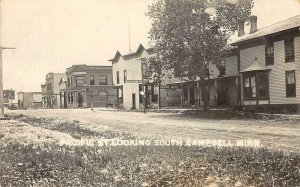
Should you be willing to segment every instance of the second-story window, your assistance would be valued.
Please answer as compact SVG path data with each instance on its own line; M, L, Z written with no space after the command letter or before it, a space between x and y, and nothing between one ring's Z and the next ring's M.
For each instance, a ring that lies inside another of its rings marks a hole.
M83 81L84 83L83 79L83 76L77 76L76 79L76 86L83 86Z
M68 77L67 80L67 87L70 87L70 77Z
M90 75L90 85L95 85L94 76L95 75Z
M117 84L121 83L120 82L120 78L119 80L120 77L119 76L119 71L117 71L116 74Z
M47 84L47 90L50 91L51 89L51 83Z
M273 65L274 63L274 45L273 41L268 41L265 47L265 53L266 65Z
M219 77L225 76L226 74L226 70L225 61L222 61L219 67L218 66L219 72Z
M285 54L285 62L294 62L295 60L295 53L294 42L294 38L289 38L284 40Z
M126 82L127 78L127 70L124 70L124 84Z
M107 76L105 75L100 75L99 78L99 85L107 85Z

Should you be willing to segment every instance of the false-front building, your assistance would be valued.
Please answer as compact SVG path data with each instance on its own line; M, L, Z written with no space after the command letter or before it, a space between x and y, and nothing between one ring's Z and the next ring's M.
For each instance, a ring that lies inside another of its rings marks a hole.
M66 77L65 73L55 73L51 72L46 75L46 79L45 84L43 84L41 85L42 93L42 107L45 108L60 108L60 101L59 92L60 88L59 87L59 83L61 79Z
M87 65L74 65L66 70L66 79L61 79L59 84L61 89L60 90L61 104L62 108L68 108L91 107L106 107L109 105L114 105L116 97L116 91L112 87L112 66L97 66Z
M149 85L144 83L144 93L143 93L143 86L142 88L143 81L145 82L148 80L142 80L143 75L142 74L142 58L149 58L154 55L153 49L146 49L140 44L136 52L124 55L122 55L118 50L114 58L110 60L112 62L113 72L113 83L117 92L118 97L117 98L119 108L123 108L129 110L139 109L143 108L143 102L144 96L142 95L145 93L148 97L146 97L146 105L150 105L150 103L158 103L158 92L157 88L150 84Z

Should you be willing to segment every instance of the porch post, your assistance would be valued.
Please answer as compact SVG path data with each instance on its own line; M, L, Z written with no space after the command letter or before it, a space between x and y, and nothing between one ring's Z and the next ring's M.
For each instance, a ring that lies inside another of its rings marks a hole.
M168 87L167 85L166 89L167 103L168 108L169 106L169 100L168 91Z
M197 98L197 102L196 106L199 107L200 107L200 88L199 81L195 82L197 83L197 96L196 94Z
M256 105L259 105L259 98L258 93L259 95L258 90L258 83L257 76L257 72L255 72L255 82L256 96Z
M75 107L78 107L77 95L77 91L74 91L74 102L72 103L75 103Z
M150 94L148 90L149 96L149 108L151 108L152 104L152 96L153 98L152 93L154 93L152 89L153 88L150 84ZM148 87L149 87L149 86L148 85Z
M161 97L160 99L161 95L161 91L160 90L161 84L159 81L158 90L158 110L160 110L161 106Z
M184 85L182 82L181 86L182 84L181 89L182 87L181 98L181 109L184 105Z
M84 90L85 98L84 96L84 100L83 104L85 101L86 105L86 108L88 104L87 97L87 89Z
M214 79L215 83L215 89L216 93L215 97L216 95L215 99L214 103L215 101L215 106L217 107L218 106L217 102L218 104L217 100L218 102L218 79ZM230 102L230 101L229 100L229 102Z
M119 110L119 88L117 88L117 107Z

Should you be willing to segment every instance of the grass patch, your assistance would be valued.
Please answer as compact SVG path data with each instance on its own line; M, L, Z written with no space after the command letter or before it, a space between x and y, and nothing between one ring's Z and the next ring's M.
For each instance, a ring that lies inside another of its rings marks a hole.
M156 147L152 146L130 147L114 147L80 146L76 147L68 146L60 146L55 144L29 145L11 144L5 147L0 147L1 152L0 157L1 162L0 167L0 185L5 186L68 186L73 185L77 186L81 185L104 186L203 186L211 184L217 184L218 186L235 185L239 183L248 186L295 186L300 184L300 156L296 154L286 154L282 152L263 149L239 148L215 148L193 147Z
M111 138L121 137L126 138L132 138L133 136L134 135L128 133L122 132L118 132L110 130L107 126L99 125L97 123L97 129L90 129L89 126L95 126L95 124L88 123L84 123L80 122L77 120L68 121L64 120L60 120L56 118L43 118L31 116L20 114L7 114L6 117L8 117L12 119L21 121L29 124L35 127L39 127L44 128L50 130L66 133L77 139L94 137L110 139Z
M77 146L59 145L54 143L32 144L26 145L14 142L4 145L0 145L0 186L121 186L201 186L215 185L220 186L296 186L300 184L300 155L296 153L289 153L261 148L257 149L241 147L224 147L220 148L210 147L166 146L100 146L96 144L92 146ZM34 126L67 133L78 138L91 137L132 139L136 136L126 133L118 133L104 128L99 131L87 128L88 124L77 121L62 121L52 118L39 118L22 115L11 115L10 117L30 124Z
M188 110L183 112L183 116L190 117L198 117L206 119L210 119L229 120L237 120L235 119L242 120L247 120L251 119L258 120L262 120L269 121L267 120L276 121L287 121L290 123L299 123L300 119L298 118L290 118L289 115L283 114L273 114L261 113L251 112L249 111L247 112L235 110L212 110L208 111L198 110Z

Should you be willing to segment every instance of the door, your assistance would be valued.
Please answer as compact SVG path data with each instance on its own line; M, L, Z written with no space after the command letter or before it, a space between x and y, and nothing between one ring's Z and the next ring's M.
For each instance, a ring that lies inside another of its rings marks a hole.
M136 108L136 95L134 92L132 95L132 109L135 110Z
M196 104L195 101L196 101L195 96L195 85L193 84L191 85L190 86L190 92L189 90L190 94L190 105L195 105Z
M83 107L83 98L82 93L78 93L78 107Z
M64 92L64 107L62 108L67 108L67 104L68 100L67 92Z
M218 83L217 92L217 106L227 106L228 104L228 89L227 89L229 85L228 85L229 83L227 81L223 80Z
M99 100L100 98L99 103L99 107L106 107L107 105L108 100L108 96L107 92L103 91L99 94Z

